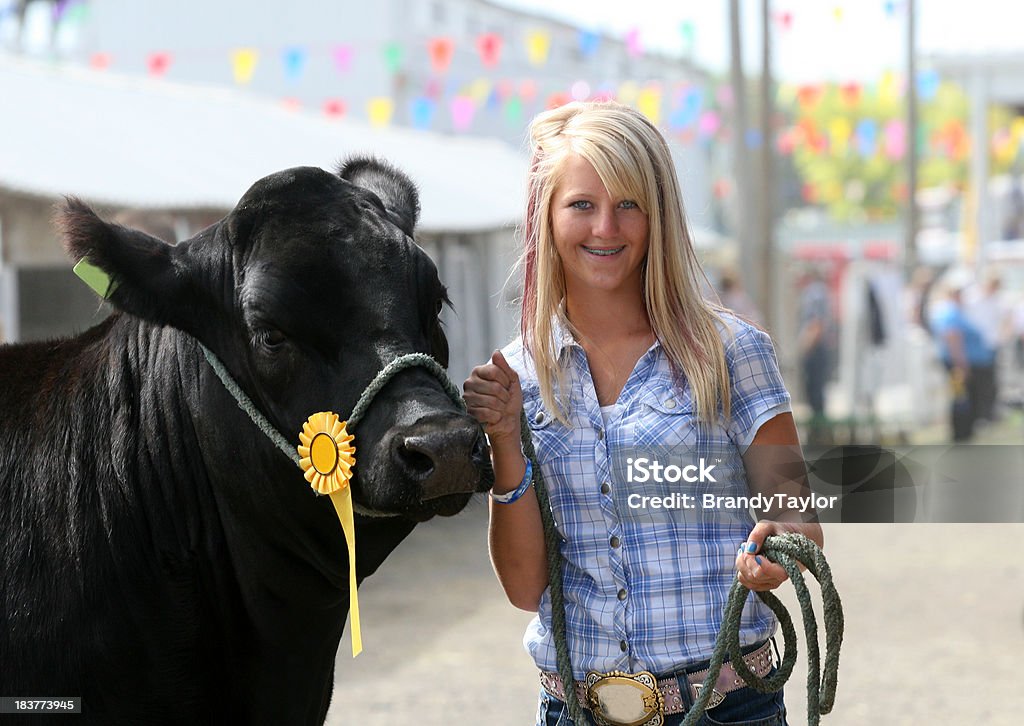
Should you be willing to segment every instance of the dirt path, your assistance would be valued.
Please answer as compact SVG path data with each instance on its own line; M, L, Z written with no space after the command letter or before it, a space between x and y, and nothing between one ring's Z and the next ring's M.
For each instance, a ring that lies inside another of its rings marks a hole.
M1024 525L842 525L826 526L826 549L846 610L846 628L836 708L821 721L825 726L987 724L1018 724L1022 699L1020 665L1024 642ZM339 652L336 690L327 723L333 726L375 726L379 724L526 726L533 723L538 687L533 666L520 644L529 615L507 605L490 569L486 551L486 510L481 500L459 517L422 524L361 590L364 653L353 661L347 636ZM786 695L792 726L805 724L805 656L802 652ZM791 588L785 586L781 596L794 614L799 613Z

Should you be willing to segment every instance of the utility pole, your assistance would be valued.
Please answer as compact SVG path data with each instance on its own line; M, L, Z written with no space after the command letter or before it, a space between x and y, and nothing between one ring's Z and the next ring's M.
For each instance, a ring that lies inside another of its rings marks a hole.
M761 301L760 277L757 273L759 258L754 234L755 200L751 190L751 178L746 139L748 124L747 103L743 64L739 0L729 0L730 42L731 52L730 75L733 98L733 172L735 184L735 200L737 241L739 245L740 273L742 281L754 301Z
M918 230L918 210L916 201L918 156L917 139L918 115L916 70L916 35L915 30L916 0L906 0L907 4L906 36L907 56L906 62L907 82L906 109L907 203L905 219L904 265L905 279L909 280L917 266L917 255L916 238Z
M758 209L760 254L759 259L760 282L758 287L760 294L756 301L762 313L765 326L770 332L775 330L775 289L776 271L774 226L777 203L776 187L774 177L775 170L774 119L775 112L771 36L771 0L762 0L762 63L760 89L761 172L758 190Z

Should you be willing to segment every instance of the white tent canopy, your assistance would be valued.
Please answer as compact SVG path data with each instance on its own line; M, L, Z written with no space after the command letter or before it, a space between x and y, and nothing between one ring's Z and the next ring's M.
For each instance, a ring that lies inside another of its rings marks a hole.
M0 85L3 101L0 122L0 188L45 197L74 194L94 203L153 209L231 208L255 180L286 167L309 165L332 169L338 161L355 154L375 154L405 170L421 188L421 230L455 232L494 229L514 223L521 217L528 160L503 142L394 128L376 128L357 122L288 109L276 102L236 90L184 85L67 66L47 65L0 55Z

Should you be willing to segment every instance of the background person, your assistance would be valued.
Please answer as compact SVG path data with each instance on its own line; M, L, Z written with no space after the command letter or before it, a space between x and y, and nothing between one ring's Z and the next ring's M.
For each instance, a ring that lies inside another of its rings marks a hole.
M950 415L951 436L954 442L968 441L973 435L978 413L986 399L988 382L984 374L978 372L992 369L995 357L994 350L987 344L982 334L969 317L964 306L963 295L971 280L969 274L961 270L955 270L947 276L943 284L946 292L946 298L938 302L932 310L930 326L938 344L940 357L949 375L951 396Z
M801 286L799 306L799 323L797 340L804 391L811 415L808 425L808 435L810 443L821 443L826 435L826 385L831 375L835 348L835 326L829 291L821 271L814 268L804 276Z
M520 444L520 412L525 409L561 544L567 638L575 680L591 672L647 672L678 685L684 710L693 702L692 676L708 665L734 573L751 590L773 590L787 578L783 569L757 554L767 535L796 529L822 544L821 527L789 511L778 521L754 522L747 511L695 525L680 518L637 521L623 505L630 485L613 470L612 455L656 445L680 452L714 450L721 456L721 476L712 491L719 494L806 493L795 424L769 335L699 296L701 272L689 236L671 155L663 136L640 113L614 103L572 103L539 115L531 125L532 160L524 238L521 337L473 371L465 384L466 403L488 432L496 477L490 508L489 543L493 567L511 603L537 613L523 640L543 677L538 724L567 725L557 672L543 524ZM707 713L723 723L785 724L783 697L738 687ZM751 596L744 610L740 637L749 663L765 657L777 623L767 607ZM680 724L683 712L669 714L665 724Z

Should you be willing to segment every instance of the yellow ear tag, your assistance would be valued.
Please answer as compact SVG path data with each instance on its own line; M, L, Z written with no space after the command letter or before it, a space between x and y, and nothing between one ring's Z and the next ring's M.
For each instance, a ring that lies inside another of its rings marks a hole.
M339 421L339 417L331 412L319 412L309 417L299 435L300 444L297 448L304 477L319 495L329 495L336 511L346 539L349 563L350 609L352 647L353 658L362 650L356 575L354 518L350 484L355 458L354 436L346 431L347 422Z

